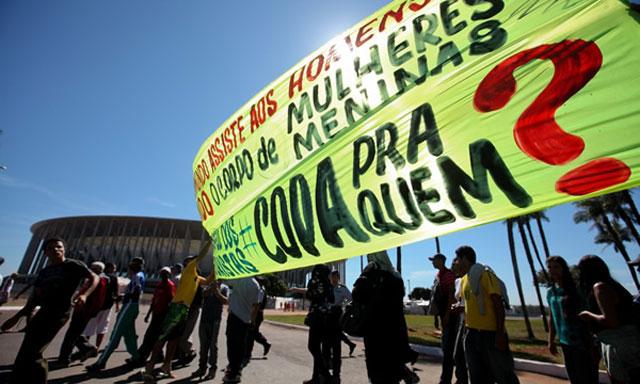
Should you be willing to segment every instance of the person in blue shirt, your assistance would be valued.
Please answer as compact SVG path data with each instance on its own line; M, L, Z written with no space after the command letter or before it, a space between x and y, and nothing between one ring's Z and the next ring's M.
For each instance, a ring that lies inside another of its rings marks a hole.
M585 301L579 294L566 261L561 256L552 256L546 260L550 282L550 287L547 293L547 300L550 307L548 348L551 353L557 356L556 336L559 342L565 362L565 367L571 383L582 383L587 384L598 383L598 363L594 357L594 342L585 325L578 315L585 307Z
M135 321L139 312L139 298L144 290L145 280L145 275L143 271L144 261L141 257L134 257L129 264L129 275L130 281L126 288L122 303L122 307L117 317L116 322L107 345L105 349L94 364L85 368L90 372L97 372L105 368L106 363L113 352L118 345L121 338L124 338L127 351L131 356L131 360L135 361L139 360L139 356L137 346L137 337L135 329Z

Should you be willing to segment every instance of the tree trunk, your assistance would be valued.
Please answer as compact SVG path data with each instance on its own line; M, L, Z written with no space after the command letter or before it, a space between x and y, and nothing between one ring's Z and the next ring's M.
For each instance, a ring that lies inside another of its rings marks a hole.
M524 226L522 222L518 220L518 226L520 234L523 244L525 252L530 268L532 275L533 282L539 304L540 311L542 315L545 332L549 332L546 313L543 300L541 294L534 263L531 253L526 235L524 230Z
M360 259L360 270L361 274L362 274L364 266L363 263L363 257L361 254Z
M625 223L635 239L638 245L640 246L640 235L634 225L630 217L629 216L622 207L623 206L618 205L616 208L616 212L618 216L620 216Z
M441 253L440 242L439 243L439 239L436 235L435 239L436 247L436 251L437 253Z
M550 253L549 249L544 230L542 225L542 221L540 217L536 217L537 226L541 237L546 258L550 258Z
M601 213L600 218L605 227L607 231L611 234L616 246L623 257L629 270L635 285L640 292L640 284L637 277L635 267L629 265L628 263L631 259L618 233L611 223L608 217L605 213Z
M542 262L535 239L534 239L531 227L529 221L527 221L526 226L527 232L534 251L534 253L543 273L543 274L547 280L548 282L549 280L548 275L547 273L545 264Z
M536 339L530 322L525 300L524 297L517 259L513 234L513 220L508 218L507 222L507 226L509 246L510 250L514 275L524 317L526 327L529 339Z
M629 190L626 190L621 192L622 195L625 201L629 206L637 223L640 223L640 214L637 208Z
M401 247L397 247L397 253L396 268L399 274L402 275L402 256Z

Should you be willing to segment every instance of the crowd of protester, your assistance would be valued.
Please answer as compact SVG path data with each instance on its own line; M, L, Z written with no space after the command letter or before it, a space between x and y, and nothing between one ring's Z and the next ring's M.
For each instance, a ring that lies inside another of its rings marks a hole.
M66 244L62 238L52 238L45 241L43 247L49 264L38 273L26 305L2 324L2 332L15 327L24 316L27 320L23 340L14 363L11 383L46 383L48 364L42 353L65 324L69 322L55 365L59 368L67 367L72 362L98 358L86 367L89 374L96 374L107 367L110 357L122 339L129 355L126 364L131 369L140 368L145 381L174 377L172 367L189 364L199 355L198 366L191 376L199 380L212 380L218 370L218 337L223 317L223 305L229 305L226 320L227 364L222 381L226 383L240 383L243 369L250 363L255 343L261 344L264 357L272 347L260 329L267 301L265 281L258 276L219 282L213 270L207 277L199 275L198 264L208 254L211 242L207 241L198 255L186 258L182 264L163 267L157 272L158 279L144 322L148 324L139 347L135 324L147 279L144 260L136 256L128 262L128 283L121 293L115 264L95 261L88 268L83 262L65 257ZM346 335L363 337L367 379L373 384L416 383L420 380L412 368L419 354L411 348L404 312L405 286L385 251L368 255L368 264L350 290L340 282L340 274L322 263L313 267L307 288L290 288L290 292L303 294L311 302L304 322L308 327L308 348L313 366L310 379L302 384L339 384L341 380L342 343L346 343L352 356L357 345ZM573 277L566 261L560 255L548 258L549 351L553 354L562 353L570 383L598 383L600 361L604 363L612 383L640 383L640 346L639 301L611 276L605 262L597 256L587 255L578 262L579 284ZM429 258L436 271L428 313L433 315L441 333L442 365L439 382L464 384L518 383L505 325L505 314L510 305L505 284L490 267L477 261L475 250L467 245L457 249L449 269L446 256L439 253ZM15 274L0 283L0 304L7 302L16 278ZM198 319L199 353L194 350L192 336ZM115 308L117 313L105 348L99 353L102 342L109 331ZM640 266L640 257L629 264Z

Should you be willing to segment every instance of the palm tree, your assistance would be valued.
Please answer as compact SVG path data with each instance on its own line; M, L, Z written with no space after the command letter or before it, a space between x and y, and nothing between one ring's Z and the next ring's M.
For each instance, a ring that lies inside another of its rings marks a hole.
M401 246L397 247L397 253L396 268L399 274L401 275L402 273L402 266L401 268L402 261L402 257Z
M623 191L610 194L602 197L605 206L605 210L612 214L615 219L623 220L629 232L640 246L640 235L635 227L632 217L633 213L631 208L624 205L628 204L624 193L628 194L628 191ZM632 199L631 202L633 204Z
M438 237L436 235L435 239L436 247L436 251L437 253L441 253L440 242Z
M515 243L513 233L513 223L514 219L507 219L506 223L507 225L508 238L513 270L517 288L525 321L525 323L529 339L536 339L530 322L523 291L516 254Z
M526 222L527 224L529 219L526 215L516 219L522 242L530 269L535 290L539 305L540 310L542 315L545 332L549 332L547 321L546 311L544 305L537 276L533 259L531 253L528 240L524 229Z
M542 242L545 253L545 257L548 258L550 257L550 253L546 237L545 232L542 225L542 221L548 222L549 220L544 211L538 211L540 212L535 212L529 215L536 220L537 225L538 229Z
M630 190L623 190L625 191L617 192L620 194L621 198L629 208L630 209L635 222L639 224L640 224L640 213L633 200L631 196L631 194Z
M594 223L594 227L598 229L599 233L606 234L602 236L610 236L617 250L623 257L629 269L632 279L638 290L640 290L640 283L636 274L635 268L631 266L627 264L628 263L631 259L624 245L619 232L616 229L609 218L605 209L604 201L602 197L598 197L573 203L578 209L574 215L574 222L579 223Z
M613 245L614 251L619 253L620 251L617 245L614 237L608 232L601 232L596 235L594 240L596 244L604 244L605 248L610 245ZM631 241L630 231L626 228L622 227L617 221L613 221L612 224L615 230L618 234L620 239L623 243Z

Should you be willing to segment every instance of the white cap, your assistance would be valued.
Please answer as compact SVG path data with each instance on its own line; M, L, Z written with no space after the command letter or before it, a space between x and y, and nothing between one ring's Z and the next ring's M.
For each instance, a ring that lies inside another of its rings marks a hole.
M99 268L100 272L104 271L105 265L103 262L97 261L95 261L91 263L91 268L93 269L95 267Z
M160 271L161 272L165 271L166 272L169 274L171 274L171 270L170 267L164 266L166 267L161 268Z

